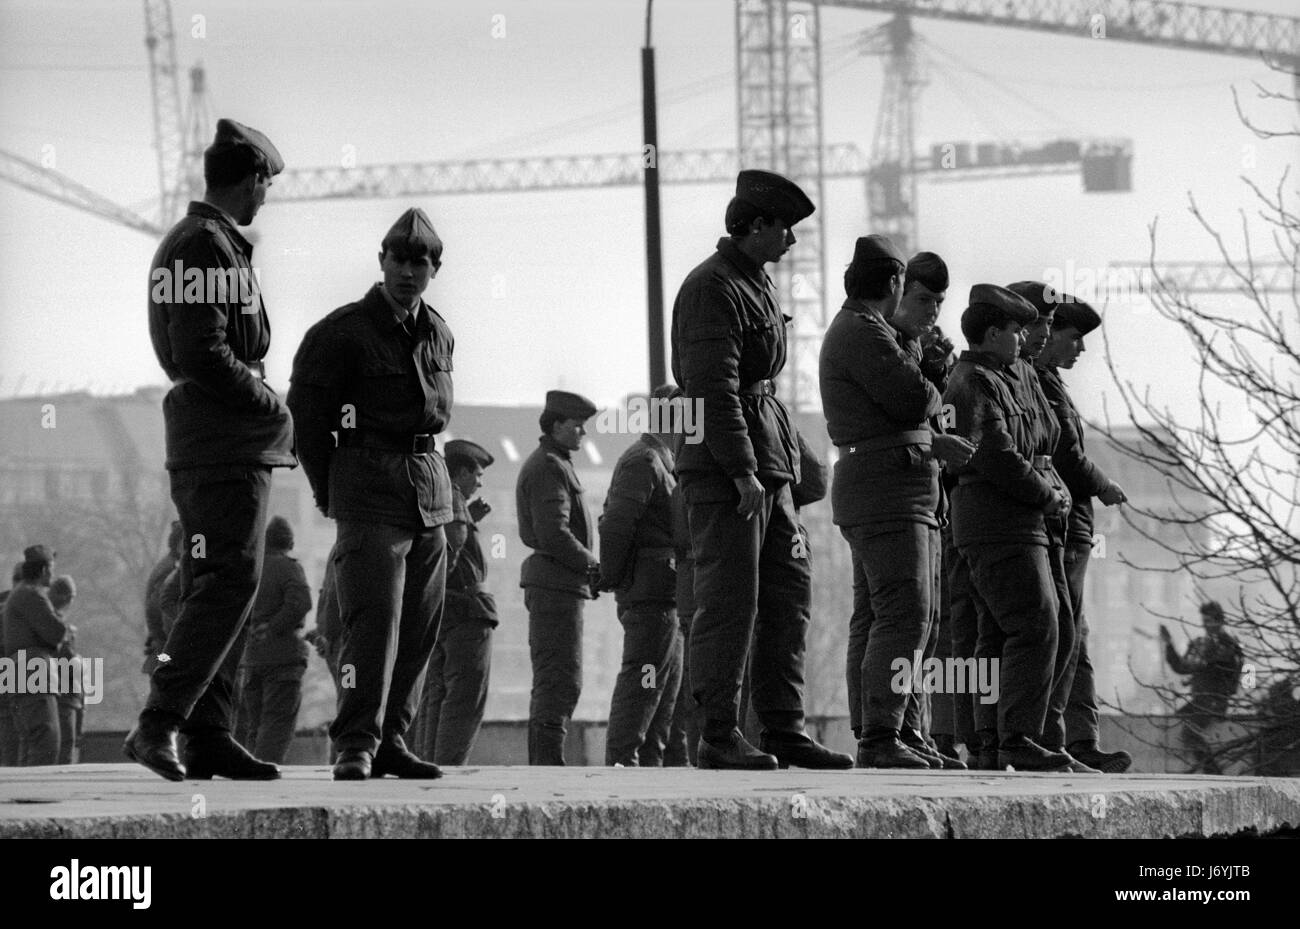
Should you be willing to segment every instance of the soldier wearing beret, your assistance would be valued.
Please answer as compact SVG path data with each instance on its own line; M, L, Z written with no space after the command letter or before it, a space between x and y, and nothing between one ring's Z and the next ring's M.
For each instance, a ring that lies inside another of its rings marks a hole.
M1069 494L1054 461L1061 434L1060 423L1041 386L1034 363L1049 339L1059 295L1049 284L1033 281L1022 281L1008 285L1008 289L1026 299L1035 309L1038 318L1026 329L1019 357L1013 365L1017 398L1033 436L1034 456L1048 456L1052 468L1044 472L1055 488ZM1048 537L1048 555L1058 606L1058 636L1051 697L1042 735L1038 742L1051 751L1064 751L1066 733L1064 715L1074 675L1077 653L1074 616L1066 575L1065 552L1068 508L1045 518L1044 522ZM1075 758L1070 769L1077 773L1099 773Z
M930 302L915 320L898 320L905 332L891 326L903 296L906 260L889 239L875 235L859 238L845 277L846 301L826 332L819 367L822 399L830 438L840 450L832 487L832 517L851 546L854 564L854 608L850 623L847 674L851 724L859 741L859 767L916 768L942 767L942 762L923 740L920 701L913 698L912 689L896 687L896 660L912 665L917 654L924 654L930 636L939 509L938 460L966 461L971 447L962 439L935 433L929 420L940 413L941 394L921 371L919 345L912 351L900 344L900 336L913 345L931 310L937 315L937 305Z
M661 765L682 675L682 638L675 607L676 561L673 546L672 493L675 487L672 416L659 416L660 432L642 434L621 456L615 467L599 524L601 589L614 591L619 621L624 631L621 667L611 696L605 764L629 767ZM674 387L665 384L652 392L651 401L664 404L678 393Z
M775 289L762 266L779 260L796 241L791 228L814 211L814 205L796 184L770 171L742 170L725 216L727 235L718 241L717 251L688 274L674 302L671 336L673 374L687 401L703 404L703 442L683 445L676 464L687 511L695 568L695 611L690 636L690 691L700 717L702 735L697 759L701 767L774 769L781 763L806 767L839 766L840 761L804 733L802 652L803 618L796 602L799 569L793 553L798 530L789 487L800 478L798 452L788 411L776 395L775 381L786 362L787 334ZM765 731L757 749L748 742L738 728L739 696L752 640L754 709Z
M21 652L26 661L55 659L69 630L49 597L55 554L42 544L25 548L20 580L4 603L2 626L5 658L16 660ZM53 688L49 688L43 693L12 693L8 695L17 738L17 766L52 765L59 763L61 735L58 700Z
M464 439L447 441L444 452L452 484L454 521L448 525L448 543L456 553L449 564L442 623L430 664L421 708L413 725L416 752L440 765L465 765L481 725L488 695L492 635L499 622L495 600L485 588L486 564L477 524L490 512L490 506L477 496L485 471L495 460L480 444Z
M530 703L528 752L530 765L565 765L564 744L567 723L577 705L582 685L582 618L584 601L596 597L600 563L592 550L591 523L571 455L581 447L586 422L598 408L582 395L553 389L547 393L545 407L538 421L542 432L538 445L521 468L515 488L520 538L533 551L523 562L521 576L529 618L529 641L533 675Z
M378 260L383 277L361 300L333 311L307 331L295 357L289 402L297 423L298 448L319 508L337 521L338 532L333 554L342 631L338 648L341 694L330 734L339 754L332 775L340 781L389 775L415 779L440 777L440 769L410 752L403 741L417 705L442 615L448 555L444 526L452 520L452 491L445 464L435 448L435 436L445 428L451 415L453 337L444 319L420 298L440 267L443 245L426 213L415 207L404 212L382 239Z
M1044 519L1069 507L1067 494L1049 479L1050 458L1034 454L1035 435L1017 397L1015 364L1024 340L1023 330L1037 320L1036 308L1021 296L996 285L975 285L960 325L971 349L962 353L951 375L943 401L953 406L954 432L969 437L976 450L966 466L954 469L958 481L952 496L954 542L969 565L972 595L980 606L976 660L998 664L1001 687L997 704L974 701L975 722L980 740L981 764L1035 771L1067 771L1072 759L1063 752L1048 751L1035 741L1042 733L1052 688L1057 636L1057 603L1048 556L1048 538Z
M270 345L270 325L252 264L253 247L236 228L252 223L284 162L265 134L223 118L204 157L205 195L164 238L153 259L149 309L150 332L156 357L174 385L163 404L171 488L186 542L180 561L182 598L179 615L151 677L151 691L138 725L126 739L125 755L166 778L223 776L238 779L278 778L276 766L256 760L232 738L235 684L246 622L255 595L263 557L263 535L273 467L295 467L292 420L286 406L265 382L262 361ZM176 754L175 735L181 729L186 735L185 767Z
M266 532L266 552L261 579L249 623L249 633L241 665L240 709L239 725L240 740L251 747L258 757L282 764L293 738L301 702L303 677L307 666L308 646L300 634L312 605L310 589L301 566L290 554L294 546L293 529L286 519L277 515L269 521Z
M1068 753L1079 761L1105 773L1121 773L1131 767L1132 757L1125 751L1105 752L1099 748L1099 721L1093 669L1088 650L1088 628L1084 607L1084 582L1092 548L1093 528L1092 497L1098 497L1106 507L1123 503L1127 499L1122 487L1110 478L1086 455L1083 423L1060 374L1061 369L1070 370L1084 350L1084 337L1101 325L1100 317L1090 305L1067 294L1059 294L1049 340L1035 362L1041 387L1058 420L1061 433L1052 459L1072 498L1064 554L1064 563L1069 597L1075 624L1076 654L1074 674L1064 715Z

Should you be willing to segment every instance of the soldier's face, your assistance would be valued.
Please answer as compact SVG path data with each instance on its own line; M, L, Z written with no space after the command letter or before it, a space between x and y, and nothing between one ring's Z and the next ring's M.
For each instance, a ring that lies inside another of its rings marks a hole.
M242 215L234 217L239 225L247 226L251 223L264 204L268 190L272 184L272 177L256 173L245 182L250 185L247 191L247 206Z
M1011 322L1002 328L991 327L987 332L984 349L992 354L1004 365L1011 365L1019 355L1024 338L1024 330L1019 323Z
M906 287L897 310L892 318L899 329L912 338L919 338L930 332L936 324L940 309L945 298L946 291L934 292L919 281L914 281Z
M454 483L467 500L475 495L482 486L482 477L484 473L482 466L476 464L472 467L461 467L453 478Z
M1024 329L1024 343L1021 350L1022 356L1029 360L1036 358L1042 351L1051 335L1051 330L1053 315L1041 316L1032 324Z
M1055 329L1052 334L1048 346L1045 350L1045 355L1050 354L1050 363L1067 370L1072 368L1081 353L1085 350L1083 338L1073 326L1060 329Z
M755 232L755 242L765 262L779 262L784 255L796 242L792 229L779 219L775 219L769 224L765 224L759 221Z
M585 421L580 419L565 419L554 424L552 428L552 437L563 447L573 451L578 450L585 435Z
M413 307L427 288L435 273L432 261L428 254L418 255L401 254L392 248L380 253L379 260L384 279L385 287L395 300L407 307Z

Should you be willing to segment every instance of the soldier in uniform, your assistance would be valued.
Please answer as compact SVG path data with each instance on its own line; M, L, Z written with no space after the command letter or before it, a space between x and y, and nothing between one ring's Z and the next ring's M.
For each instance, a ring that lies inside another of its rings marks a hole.
M1019 356L1012 366L1014 377L1010 379L1032 435L1033 455L1045 457L1051 464L1043 472L1055 490L1064 490L1069 500L1069 492L1055 465L1054 457L1061 437L1060 423L1040 384L1034 363L1049 340L1055 313L1060 297L1056 290L1043 282L1021 281L1008 285L1008 289L1021 296L1034 307L1038 318L1025 329ZM1048 556L1057 602L1058 633L1051 695L1043 731L1037 742L1050 751L1063 753L1066 735L1064 717L1078 657L1074 615L1066 574L1065 551L1069 507L1044 518L1044 525L1048 538ZM1070 770L1076 773L1100 773L1072 756Z
M845 277L846 303L827 329L819 366L822 399L830 438L840 450L832 487L833 518L852 549L854 568L854 609L850 624L847 674L851 724L859 741L858 767L921 769L944 764L921 738L920 701L913 699L911 674L906 688L896 687L896 661L903 658L909 667L925 650L930 635L939 507L938 460L964 463L970 456L971 445L959 437L935 434L928 420L940 413L941 395L920 370L918 354L899 345L900 332L890 325L903 294L906 260L889 239L874 235L859 238ZM919 336L919 320L900 334L910 341Z
M672 494L675 487L672 416L658 416L659 431L642 434L621 456L614 469L603 512L599 520L601 589L614 591L620 624L624 631L621 668L613 690L607 732L606 765L651 766L661 763L681 682L682 666L682 638L676 611L676 566L673 538ZM664 411L677 392L671 385L657 388L650 397Z
M55 553L42 544L25 548L20 581L5 601L3 616L3 637L6 657L16 661L21 651L26 661L54 659L68 631L49 597ZM52 687L43 692L9 694L18 742L17 766L53 765L58 763L61 738L57 696Z
M1100 317L1090 305L1067 294L1061 294L1055 309L1051 338L1035 362L1040 384L1060 423L1060 436L1052 461L1071 494L1071 503L1064 555L1066 578L1075 627L1076 654L1075 669L1064 717L1067 734L1067 753L1081 762L1105 773L1122 773L1130 768L1133 758L1125 751L1106 752L1099 748L1099 718L1093 669L1088 652L1088 628L1084 607L1084 582L1092 548L1093 530L1092 497L1098 497L1106 507L1127 501L1122 487L1111 479L1085 454L1083 422L1060 375L1060 369L1070 370L1084 349L1084 337L1100 325Z
M14 766L18 765L18 738L11 696L6 690L0 688L0 767ZM4 644L3 624L3 614L4 604L10 595L22 582L22 561L14 566L11 578L11 589L0 593L0 657L7 654Z
M251 264L253 247L236 228L251 223L284 161L265 135L223 118L204 157L205 195L165 237L153 259L149 313L150 332L156 357L174 385L163 402L171 491L185 538L180 560L182 598L179 615L151 676L150 696L123 748L126 756L170 780L194 778L272 779L279 777L277 766L254 759L232 736L236 678L246 624L260 576L272 467L295 467L292 420L286 406L265 382L262 361L270 345L270 325ZM185 767L176 753L176 731L186 734Z
M169 629L164 628L160 596L163 585L167 577L179 563L183 536L179 520L173 520L169 532L167 553L163 555L151 570L145 585L144 605L147 634L144 649L145 660L142 669L142 673L149 674L157 667L157 654L162 651Z
M492 635L499 622L495 599L484 587L486 564L477 524L490 512L490 506L477 495L485 471L495 460L481 445L461 438L447 442L444 451L451 480L456 518L449 528L449 545L458 551L449 568L442 623L429 668L423 701L415 727L422 739L416 750L440 765L465 765L481 725L488 695ZM463 540L456 545L450 533L463 533Z
M693 549L695 613L690 630L690 690L700 718L699 766L711 768L775 769L780 763L804 767L841 767L843 757L819 745L804 732L803 657L806 618L797 602L803 578L794 547L798 533L790 487L800 476L794 428L773 383L786 362L786 322L763 264L778 261L795 242L792 227L814 211L814 205L796 184L769 171L745 170L738 175L736 192L725 213L726 236L719 240L716 252L689 273L675 298L672 323L672 371L687 401L703 406L703 442L682 445L677 462ZM753 707L765 731L756 749L738 729L739 696L752 641Z
M71 670L66 689L60 684L57 700L60 733L58 765L73 764L79 762L84 720L84 678L79 678L82 669L76 651L77 626L66 622L67 631L57 650L56 657ZM66 612L76 597L76 584L70 575L62 575L52 580L48 593L51 604L61 619L65 619Z
M1222 774L1214 752L1205 738L1205 732L1211 724L1226 717L1230 699L1238 690L1244 654L1239 644L1225 629L1225 619L1221 605L1215 601L1206 601L1199 610L1207 634L1192 641L1184 655L1178 654L1167 626L1160 625L1160 635L1168 664L1175 673L1190 676L1190 699L1175 712L1182 720L1181 742L1194 759L1190 773Z
M582 395L558 390L548 391L539 423L542 433L539 444L522 466L515 485L520 538L532 552L523 562L520 576L529 617L529 642L533 676L530 704L528 748L529 765L565 765L564 744L567 723L577 705L582 685L583 602L596 596L600 574L598 559L592 550L591 523L571 455L581 447L586 422L598 408Z
M277 515L268 524L266 532L266 552L261 579L250 620L250 629L242 663L242 678L239 726L240 741L249 745L258 757L277 763L283 763L293 738L302 695L302 682L307 666L308 646L299 633L312 606L310 590L302 567L290 554L294 545L293 530L287 520Z
M440 266L443 245L426 213L415 207L404 212L382 239L379 264L383 277L361 300L336 309L307 331L295 357L289 403L296 419L298 446L318 507L338 523L333 555L342 630L337 654L342 690L330 734L338 753L333 772L335 780L360 780L388 775L415 779L440 777L440 768L411 754L403 740L414 714L441 620L447 564L445 526L452 518L451 486L442 457L435 451L435 436L445 428L451 414L453 337L444 319L420 298Z
M960 325L971 348L962 353L951 375L943 401L953 406L954 433L968 437L976 449L967 465L954 469L958 482L952 493L954 542L969 566L971 593L977 604L979 632L975 658L982 663L998 662L1001 693L996 704L973 702L981 754L996 752L996 766L1035 771L1066 771L1072 760L1066 753L1049 751L1034 741L1043 731L1053 679L1057 632L1057 601L1048 558L1044 518L1067 508L1069 498L1049 480L1050 459L1034 455L1034 436L1016 397L1014 365L1023 342L1023 328L1033 324L1039 315L1025 298L997 285L974 285Z

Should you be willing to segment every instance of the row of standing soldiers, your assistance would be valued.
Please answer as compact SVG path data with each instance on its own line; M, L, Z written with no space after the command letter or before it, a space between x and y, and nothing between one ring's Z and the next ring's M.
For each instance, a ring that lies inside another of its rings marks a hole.
M125 745L126 755L164 777L275 778L279 769L249 754L231 734L231 704L240 640L257 585L272 468L303 464L319 508L338 525L332 560L340 620L338 709L330 733L338 752L334 778L439 777L438 766L413 754L405 743L440 627L457 522L447 464L434 445L451 418L454 339L444 319L420 298L441 265L443 243L422 210L403 213L380 243L380 281L360 300L335 310L308 330L296 352L287 402L266 385L262 363L271 335L262 293L192 297L178 288L150 293L150 331L157 358L174 385L163 403L172 494L186 538L203 537L205 558L181 550L181 609L151 678L151 695ZM831 507L856 557L853 644L862 660L848 675L860 765L944 766L910 708L920 697L882 684L881 666L931 647L942 508L938 461L952 477L953 546L966 559L977 654L1004 663L1003 700L977 718L965 744L1016 767L1053 769L1083 763L1097 743L1085 733L1071 756L1051 745L1047 707L1078 652L1067 582L1054 583L1047 519L1063 520L1071 499L1051 463L1066 412L1043 401L1040 418L1016 392L1020 332L1041 315L1024 296L986 284L975 288L962 327L970 343L946 388L956 422L941 424L942 398L888 319L903 293L905 262L885 239L865 237L847 276L849 302L827 334L820 372L829 432L840 447ZM802 478L797 436L773 383L786 363L787 323L763 265L781 259L813 205L794 183L767 171L742 171L717 251L686 277L673 308L672 367L683 401L702 410L700 441L682 441L673 462L645 436L650 471L677 482L692 561L687 696L699 727L697 764L712 768L850 767L855 760L821 746L804 731L803 679L810 569L791 494ZM534 668L529 760L542 764L561 760L565 719L576 702L582 603L603 586L621 592L626 628L637 627L628 591L668 563L664 517L628 519L649 497L615 504L609 538L624 536L622 556L594 557L572 460L594 406L574 394L548 396L541 443L519 478L520 537L532 549L523 574ZM251 222L284 161L264 134L223 118L205 158L206 194L161 242L151 275L192 267L235 269L251 280L252 246L236 229ZM741 692L747 676L761 734L755 747L739 731ZM895 394L902 366L920 378L905 399ZM1108 481L1087 491L1119 501L1123 492ZM647 626L628 639L654 641L661 631ZM1093 319L1077 314L1070 325L1080 334ZM183 760L175 736L187 735Z

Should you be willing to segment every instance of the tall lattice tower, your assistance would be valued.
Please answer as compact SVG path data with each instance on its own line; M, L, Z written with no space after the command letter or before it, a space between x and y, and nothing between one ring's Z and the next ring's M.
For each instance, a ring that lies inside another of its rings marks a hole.
M814 202L818 210L795 229L796 245L774 268L773 277L785 312L792 316L790 350L781 385L782 398L794 409L818 406L817 356L827 321L823 263L824 214L820 31L819 6L805 0L736 0L738 94L738 155L741 168L761 168L779 172L799 184Z

